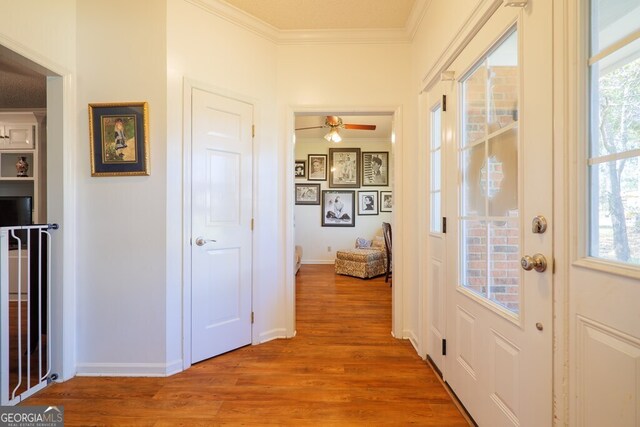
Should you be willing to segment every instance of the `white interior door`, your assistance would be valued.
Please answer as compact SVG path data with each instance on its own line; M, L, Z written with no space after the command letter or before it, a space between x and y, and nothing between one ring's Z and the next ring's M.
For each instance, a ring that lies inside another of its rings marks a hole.
M192 363L200 361L251 343L252 241L251 235L252 201L252 130L253 108L250 104L194 88L192 94L192 240L191 248L192 292Z
M571 57L579 67L569 80L581 82L575 85L578 95L571 111L577 111L576 134L583 136L575 140L577 161L570 166L571 176L578 178L571 187L572 209L569 219L572 254L569 270L569 356L571 425L586 426L640 426L640 1L593 1L569 2L572 8L569 13L579 19L577 27L572 28L579 54ZM571 45L570 56L576 52L575 45Z
M428 303L427 336L427 353L433 364L443 373L445 361L444 357L446 328L446 308L445 304L446 288L444 279L445 275L445 227L443 217L444 194L442 186L446 160L443 155L445 143L443 122L445 105L444 101L445 91L445 85L441 83L431 89L427 94L428 113L427 120L429 156L428 162L430 166L429 185L429 204L428 265L427 269L428 273L427 299Z
M447 130L454 138L446 153L452 171L447 176L447 274L447 348L445 378L477 423L482 426L543 426L552 424L552 154L552 82L551 2L536 2L525 9L500 7L463 50L448 70L455 72L456 81L447 108ZM521 257L528 268L542 266L538 262L543 256L549 263L545 271L525 271L521 266ZM533 229L532 220L540 215L546 217L547 230Z

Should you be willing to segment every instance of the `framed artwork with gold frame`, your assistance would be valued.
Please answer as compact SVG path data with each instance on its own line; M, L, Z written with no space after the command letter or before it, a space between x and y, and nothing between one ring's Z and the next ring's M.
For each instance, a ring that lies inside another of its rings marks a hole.
M91 176L121 176L150 175L149 155L148 106L147 102L127 102L123 103L89 103L89 123L91 162Z

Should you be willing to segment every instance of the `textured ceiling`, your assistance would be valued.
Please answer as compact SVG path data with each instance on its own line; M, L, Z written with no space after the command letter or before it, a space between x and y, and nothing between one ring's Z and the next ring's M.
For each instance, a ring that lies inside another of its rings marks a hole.
M359 29L395 29L404 28L416 0L223 0L228 3L269 24L280 30Z
M6 50L0 50L0 109L42 108L46 108L46 77L21 63L15 60L15 55L9 55Z

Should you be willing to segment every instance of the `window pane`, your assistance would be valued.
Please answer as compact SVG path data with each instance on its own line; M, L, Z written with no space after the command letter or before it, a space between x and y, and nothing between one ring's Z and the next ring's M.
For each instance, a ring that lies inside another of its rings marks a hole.
M640 28L640 0L593 0L591 4L591 12L592 40L591 47L592 55L596 54L607 47L629 35Z
M488 119L489 133L495 132L499 129L504 127L517 120L518 108L518 62L517 39L517 32L513 32L496 50L492 52L487 61L488 65L489 93L489 104Z
M486 176L483 182L482 171L485 161L485 144L481 143L463 152L463 185L462 187L463 195L462 216L483 216L487 213L485 207L486 201Z
M489 216L517 216L518 208L518 141L517 128L513 128L496 136L489 141L489 156L486 162L486 166L487 172L483 174L488 182L488 188L487 192L488 198Z
M627 159L602 163L590 167L591 187L591 248L590 255L597 257L628 263L640 264L640 168L638 157L632 157Z
M464 116L463 120L464 126L463 145L466 146L486 136L487 122L487 113L486 109L487 99L486 89L487 83L487 71L485 63L481 63L476 69L464 82L463 86L464 108L463 112Z
M438 150L431 153L431 191L440 190L441 186L441 152L442 151Z
M441 222L441 192L435 192L431 194L431 232L439 233L442 231Z
M591 71L593 89L592 98L594 119L591 154L594 157L623 152L640 148L640 56L640 39L618 52L626 51L630 54L621 61L607 66L611 62L606 58L592 66ZM636 57L633 61L628 59L633 52Z
M431 125L432 123L431 130L432 128L431 135L431 149L433 150L438 149L441 145L441 106L439 106L434 110L432 111L431 118Z
M462 260L463 276L462 285L466 288L475 292L482 296L487 297L487 261L488 257L487 234L487 223L483 220L463 220L461 230L462 230L463 254Z
M504 221L494 221L490 223L489 234L490 255L489 270L489 299L493 301L515 313L519 313L520 293L519 295L521 271L519 255L520 251L519 242L519 222L518 217Z

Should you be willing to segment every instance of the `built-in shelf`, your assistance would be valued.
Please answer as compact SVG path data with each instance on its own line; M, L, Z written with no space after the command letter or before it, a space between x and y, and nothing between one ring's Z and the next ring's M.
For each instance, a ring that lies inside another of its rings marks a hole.
M34 113L0 113L0 196L31 196L33 200L33 221L37 224L40 220L39 210L40 206L39 189L40 185L38 172L40 168L39 161L39 146L37 142L39 126ZM16 163L23 157L28 164L27 177L17 177Z

